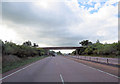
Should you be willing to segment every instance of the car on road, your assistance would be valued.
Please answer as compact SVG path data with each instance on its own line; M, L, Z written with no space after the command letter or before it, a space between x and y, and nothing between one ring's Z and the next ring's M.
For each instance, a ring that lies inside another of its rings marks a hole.
M53 53L52 56L54 57L58 54L55 53Z

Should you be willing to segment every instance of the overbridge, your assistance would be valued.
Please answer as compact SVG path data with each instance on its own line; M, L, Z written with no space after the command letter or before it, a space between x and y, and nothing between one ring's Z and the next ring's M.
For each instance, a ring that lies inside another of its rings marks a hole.
M55 50L68 49L79 49L84 47L41 47L40 48L44 49L48 49L51 50L49 49Z
M78 54L78 50L82 48L86 48L83 46L79 47L41 47L39 48L47 50L48 56L49 54L49 50L64 50L62 49L67 50L72 49L76 49L76 54Z

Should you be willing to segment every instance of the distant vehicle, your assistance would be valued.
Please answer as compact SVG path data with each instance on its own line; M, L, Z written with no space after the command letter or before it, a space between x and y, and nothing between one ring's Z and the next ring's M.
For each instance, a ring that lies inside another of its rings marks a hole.
M58 54L55 53L53 53L52 56L54 57Z
M52 56L55 57L54 53Z

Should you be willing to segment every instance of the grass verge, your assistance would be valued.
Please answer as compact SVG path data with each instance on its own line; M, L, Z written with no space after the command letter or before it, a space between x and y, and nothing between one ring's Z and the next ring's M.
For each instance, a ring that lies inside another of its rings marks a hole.
M25 65L28 64L29 64L33 62L37 61L46 57L48 56L35 56L37 57L33 57L28 59L22 59L21 61L9 63L5 64L2 69L2 73L5 73L6 72L14 69Z

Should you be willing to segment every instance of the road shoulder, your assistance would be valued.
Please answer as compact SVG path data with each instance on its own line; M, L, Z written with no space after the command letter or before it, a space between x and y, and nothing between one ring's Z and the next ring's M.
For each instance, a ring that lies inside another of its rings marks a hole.
M30 63L24 65L14 69L6 72L2 74L2 77L4 77L8 75L17 71L28 66L37 62L47 57L44 57L39 60L34 61Z
M65 58L78 62L86 65L94 68L99 69L101 70L112 74L118 76L118 72L119 68L117 67L112 66L98 63L93 62L89 61L82 60L70 57L64 56Z

